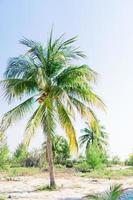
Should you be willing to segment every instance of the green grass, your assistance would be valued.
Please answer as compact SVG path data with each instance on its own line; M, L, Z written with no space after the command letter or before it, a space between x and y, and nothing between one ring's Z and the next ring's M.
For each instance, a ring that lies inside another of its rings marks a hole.
M92 178L107 179L118 179L126 177L133 176L133 167L131 167L127 169L113 170L112 170L108 168L99 169L92 171L88 173L78 173L79 176L84 177Z
M41 186L38 186L36 190L37 191L54 191L58 189L54 187L50 187L49 185L45 185Z
M0 200L7 200L7 198L0 196Z
M42 171L38 168L33 168L35 167L31 168L20 167L17 167L13 168L9 168L5 170L0 170L0 173L4 176L12 177L21 176L32 176L42 173Z
M133 167L130 167L125 169L115 170L106 167L104 168L98 169L88 172L84 173L78 172L74 172L74 170L72 167L71 173L78 176L91 178L108 179L118 179L126 177L133 176ZM37 168L31 168L18 167L14 168L9 168L5 170L1 169L0 172L0 174L4 177L8 177L10 178L20 176L33 176L38 175L44 173L41 169ZM55 169L56 173L58 173L58 176L63 176L59 174L65 173L63 174L68 173L68 169L67 169L64 167L57 166ZM44 186L44 189L48 189L47 187L45 188Z

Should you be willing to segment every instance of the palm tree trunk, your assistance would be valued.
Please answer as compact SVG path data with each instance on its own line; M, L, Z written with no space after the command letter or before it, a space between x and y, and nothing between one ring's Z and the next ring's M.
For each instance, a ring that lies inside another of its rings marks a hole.
M53 155L52 148L51 137L48 133L47 140L47 155L48 165L50 180L50 187L55 188L56 187L54 175L54 171L53 160Z

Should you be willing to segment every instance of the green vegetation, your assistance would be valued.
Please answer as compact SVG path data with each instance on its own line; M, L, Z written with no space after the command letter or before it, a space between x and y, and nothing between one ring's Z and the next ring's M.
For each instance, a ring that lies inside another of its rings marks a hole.
M125 162L126 165L133 166L133 152L130 156L129 154L129 157Z
M85 167L83 166L83 172L84 170L88 170L87 167L87 162L89 167L89 168L96 169L94 168L99 168L103 165L107 165L108 161L107 150L107 134L103 129L103 127L99 125L99 123L98 121L96 125L95 123L88 125L87 123L88 127L89 128L85 128L81 131L85 134L80 137L80 142L81 148L84 144L85 145L86 161ZM80 169L81 170L82 172L82 169Z
M43 186L38 186L36 190L37 191L53 191L57 190L57 186L56 188L54 187L50 187L49 185L45 185Z
M52 31L51 32L48 43L45 47L40 43L25 38L21 40L21 44L25 45L28 49L23 55L16 57L10 59L5 74L5 80L0 81L0 83L3 88L3 93L6 100L10 103L16 100L22 100L23 97L27 99L17 106L5 114L1 121L0 131L5 132L8 127L19 120L24 118L28 112L32 115L27 123L25 131L24 144L29 145L31 138L38 132L37 127L42 127L44 133L46 137L47 157L50 180L50 187L55 187L55 182L53 166L52 137L55 133L57 121L65 131L69 139L70 154L77 154L78 148L76 137L76 132L74 128L72 118L74 119L75 115L75 110L77 110L83 119L89 119L89 123L93 126L93 124L97 125L97 119L92 109L92 105L96 107L104 109L104 105L101 99L96 95L92 89L93 85L95 82L97 74L87 65L82 65L72 64L79 58L84 58L85 56L83 52L74 47L74 43L76 40L76 36L67 40L64 40L63 36L53 40Z
M19 167L14 167L12 168L8 168L8 170L2 171L0 172L2 172L6 175L4 176L10 177L25 176L32 176L42 173L42 172L39 168L31 167L33 168Z
M13 156L12 161L12 162L14 166L18 166L23 167L24 165L24 161L25 163L26 158L28 158L28 154L30 153L28 153L26 145L22 144L18 145L18 146Z
M3 145L5 146L0 147L0 168L6 168L8 166L9 162L9 150L7 145Z
M82 177L94 178L103 179L120 179L126 177L133 176L133 168L131 167L130 167L126 169L122 169L114 170L109 167L104 167L104 166L99 169L96 169L91 171L88 173L80 173L79 175Z
M0 196L0 200L7 200L7 198L5 197Z
M54 164L57 164L55 165L60 164L65 165L66 163L66 159L70 158L70 154L69 145L67 141L64 137L57 135L53 135L52 138L52 146L53 156ZM46 149L46 141L43 146L43 149Z
M83 129L84 130L80 130L85 134L83 135L79 138L80 142L80 144L81 148L84 144L85 146L86 151L88 151L89 146L93 144L94 142L98 144L99 147L103 149L107 144L107 140L108 134L104 131L104 127L102 125L101 127L98 121L96 125L95 123L88 125L90 124L86 123L88 127Z
M131 167L123 169L118 169L118 170L107 167L102 166L102 167L98 169L92 170L86 162L82 162L84 163L77 163L73 164L72 173L78 176L83 177L97 179L117 179L117 180L127 177L133 176L133 168ZM7 169L1 169L0 172L1 176L5 177L8 179L13 178L19 176L30 176L43 175L43 174L45 170L42 167L42 169L35 167L28 167L30 168L24 167L16 167L10 168L10 167ZM68 170L65 166L59 165L55 165L55 172L59 174L70 173L69 168Z
M86 196L87 199L92 200L118 200L120 197L122 193L122 185L118 184L111 186L108 192L107 190L104 194L96 195L90 195Z
M74 167L77 172L87 173L85 172L90 172L91 171L90 167L87 162L88 161L81 161L83 162L76 163L75 162Z
M121 164L120 158L118 156L114 156L111 160L111 164L117 165Z
M95 144L95 142L88 148L87 155L87 161L89 165L92 169L99 168L103 165L106 164L107 164L107 158L108 160L107 155L105 149L101 149L99 145L98 146L97 141Z
M3 133L0 133L0 168L7 168L7 167L9 164L9 151L8 144L7 146L5 135L4 137Z

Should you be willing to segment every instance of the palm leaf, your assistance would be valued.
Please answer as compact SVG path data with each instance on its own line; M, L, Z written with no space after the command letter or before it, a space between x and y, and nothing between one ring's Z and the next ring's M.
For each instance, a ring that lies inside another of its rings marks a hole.
M30 95L36 92L37 90L37 85L35 81L24 79L5 79L7 80L0 81L0 85L2 86L3 90L3 94L5 98L9 103L15 99L20 99L25 95Z
M120 184L115 184L117 185L110 186L110 190L106 192L105 191L105 195L104 199L107 200L105 199L110 200L118 200L120 197L122 193L122 185Z
M83 118L87 120L90 124L94 124L94 121L96 125L98 121L96 117L96 116L90 107L87 106L82 102L76 98L72 96L69 96L72 102L76 108L78 112L79 112L82 117Z
M36 42L32 40L26 39L28 38L24 38L20 40L20 43L28 47L29 48L31 49L28 50L28 54L29 53L34 57L32 58L37 57L42 64L45 69L46 65L46 59L44 55L44 50L42 45L38 42Z
M9 60L7 68L4 74L6 78L31 78L35 77L36 71L37 68L33 58L26 55L24 55L22 56L10 58L10 60Z
M18 120L22 119L22 118L26 116L24 115L28 113L32 110L34 101L34 97L32 97L28 99L11 110L9 111L3 116L1 124L0 129L4 131L13 123Z
M71 120L67 111L64 106L61 102L61 101L58 100L57 105L58 110L58 114L61 126L63 127L67 134L70 142L69 147L70 145L70 151L72 155L76 153L77 155L78 147L76 139L76 133L71 121Z
M96 74L97 76L96 72L95 72L90 68L86 65L81 65L83 66L71 66L63 70L56 78L57 83L62 85L64 84L68 84L68 85L73 83L73 80L75 85L75 79L76 78L77 81L77 77L78 79L81 83L83 79L84 81L84 78L89 81L93 81L93 83L96 79ZM74 78L72 77L76 77Z
M39 106L33 114L27 124L26 127L24 135L23 143L27 145L29 145L31 140L35 135L38 127L41 125L42 125L43 117L45 111L45 107L43 103L42 105Z
M121 184L117 184L112 186L111 186L108 192L107 190L104 194L98 195L87 195L85 198L89 200L118 200L120 197L122 193L122 185Z
M42 124L44 132L47 136L48 133L50 137L52 136L55 131L55 123L56 119L55 114L55 109L53 104L53 100L51 98L47 97L45 100L44 105L45 103L45 111L43 117L43 124Z

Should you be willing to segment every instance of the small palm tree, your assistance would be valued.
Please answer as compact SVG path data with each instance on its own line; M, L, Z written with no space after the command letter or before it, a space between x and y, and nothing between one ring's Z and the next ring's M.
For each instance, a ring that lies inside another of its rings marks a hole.
M122 185L121 184L117 184L115 185L110 187L109 191L106 191L104 194L100 195L90 195L86 196L86 199L91 200L119 200L119 199L121 195L123 190L122 189Z
M71 61L86 57L81 51L73 47L76 37L64 41L63 36L53 40L52 30L46 48L40 43L25 38L19 42L29 48L28 49L25 54L10 59L8 66L5 73L5 80L1 81L2 87L3 85L4 95L8 103L10 103L17 99L27 98L26 100L5 114L1 124L1 131L5 131L10 125L25 117L27 113L33 113L26 126L25 133L24 142L28 145L31 139L37 132L37 127L41 127L46 137L50 182L50 187L55 187L55 181L53 168L52 147L52 136L55 132L56 124L60 123L65 130L70 141L69 145L71 154L76 154L78 150L78 147L76 139L76 133L72 121L75 115L75 108L83 117L92 123L97 120L90 106L93 105L104 108L104 105L100 98L92 91L91 87L96 79L96 73L86 65L73 65Z
M97 126L92 125L94 126L89 125L88 128L85 128L81 131L85 133L84 135L80 136L79 141L80 139L80 146L83 147L81 146L85 145L85 149L88 150L89 146L95 142L97 143L100 148L102 148L106 146L107 144L107 134L104 130L104 127L99 125L99 123L97 123ZM87 123L86 123L87 125L89 124Z

